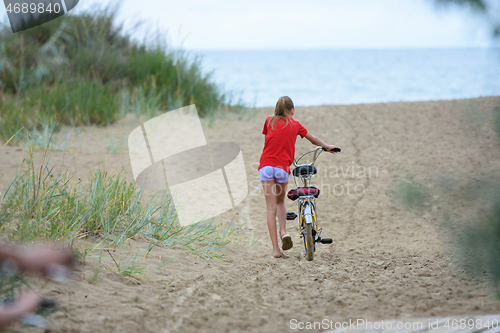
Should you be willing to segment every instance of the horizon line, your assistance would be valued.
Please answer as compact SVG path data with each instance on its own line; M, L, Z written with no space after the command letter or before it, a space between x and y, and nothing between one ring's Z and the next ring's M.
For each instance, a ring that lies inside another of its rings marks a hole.
M371 50L374 51L397 50L407 51L420 50L500 50L500 45L498 46L462 46L440 47L368 47L331 48L212 48L191 48L181 47L180 49L187 51L192 51L196 52L205 51L367 51Z

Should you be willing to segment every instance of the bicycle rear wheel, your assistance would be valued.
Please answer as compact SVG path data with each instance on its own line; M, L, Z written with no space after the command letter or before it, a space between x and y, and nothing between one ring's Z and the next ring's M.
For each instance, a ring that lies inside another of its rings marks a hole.
M309 261L313 260L314 254L314 240L312 224L308 223L305 228L304 235L304 241L306 252L306 259Z

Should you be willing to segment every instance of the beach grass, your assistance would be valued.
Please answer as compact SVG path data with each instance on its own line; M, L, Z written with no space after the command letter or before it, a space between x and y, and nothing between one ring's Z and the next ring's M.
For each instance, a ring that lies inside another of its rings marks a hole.
M66 15L38 27L13 34L6 25L0 27L0 139L6 140L23 127L31 131L41 131L55 123L60 111L66 107L58 126L65 124L73 126L86 125L107 125L116 121L126 113L133 112L148 119L160 112L195 103L200 116L207 116L230 106L231 100L212 79L211 75L202 73L198 59L182 51L169 49L163 42L140 42L132 40L123 27L116 21L116 7L96 8L91 11ZM24 140L22 136L14 137L13 144Z
M106 251L112 259L116 267L116 271L110 267L106 266L109 270L115 273L125 276L131 277L137 280L141 280L140 276L145 274L145 270L146 266L137 263L137 259L139 254L137 251L133 257L128 260L121 263L118 263L109 251L110 250L106 250ZM95 275L97 279L98 270ZM99 270L99 264L97 268Z
M18 272L14 272L8 265L2 265L0 268L0 296L4 299L1 301L11 301L15 299L20 293L22 289L26 287L29 289L31 288L29 282L25 279L23 275Z
M229 240L235 229L233 224L224 226L214 220L203 221L186 226L179 225L171 197L165 193L148 196L135 184L129 182L120 174L112 176L101 170L97 170L91 173L87 181L78 181L66 171L59 175L54 174L53 169L46 163L36 167L31 149L20 170L15 174L4 192L0 194L0 231L12 241L21 242L29 242L39 240L48 240L72 246L75 241L82 239L95 239L96 244L81 252L84 257L97 249L100 245L110 247L119 247L130 239L146 239L149 243L148 252L157 246L166 246L172 248L187 249L195 255L206 259L223 257L221 249Z

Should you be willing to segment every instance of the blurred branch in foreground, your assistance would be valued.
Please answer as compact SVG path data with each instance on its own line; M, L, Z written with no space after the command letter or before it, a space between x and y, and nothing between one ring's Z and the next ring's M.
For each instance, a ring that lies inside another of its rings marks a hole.
M468 7L472 11L479 14L483 15L485 20L491 25L492 29L492 33L495 38L500 38L500 2L496 0L434 0L435 3L440 6L445 6L452 5L463 7Z

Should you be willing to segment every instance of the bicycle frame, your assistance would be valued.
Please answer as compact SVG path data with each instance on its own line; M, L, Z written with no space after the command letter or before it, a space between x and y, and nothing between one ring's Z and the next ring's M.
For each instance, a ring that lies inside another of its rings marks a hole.
M298 221L301 238L303 236L305 228L305 224L312 224L313 235L316 240L318 235L319 236L317 231L316 216L316 206L315 197L311 195L305 196L300 196L298 200L299 217ZM297 159L297 161L294 159L293 163L295 167L311 165L314 166L315 162L323 150L322 146L317 148L309 152L304 154ZM312 174L308 174L304 175L294 176L294 180L297 188L296 178L300 178L303 183L303 187L309 187ZM311 163L307 164L297 164L301 159L307 155L314 152L314 155Z
M300 230L300 234L302 237L305 228L305 224L312 224L313 230L317 230L316 229L315 198L313 197L309 198L310 197L300 198L298 203L299 207L299 221L298 221Z
M305 247L307 260L313 260L317 242L325 244L331 244L333 240L330 238L321 238L321 234L322 228L318 229L316 214L316 203L315 198L320 194L317 188L311 188L310 183L311 177L318 172L314 164L324 148L318 146L317 148L300 156L298 159L293 161L295 168L293 172L294 180L296 187L299 188L297 184L297 178L302 180L304 190L297 191L298 197L293 194L291 196L289 191L289 198L293 200L298 199L299 217L298 221L300 233L300 237L303 238ZM311 153L314 153L312 162L307 164L298 164L302 158ZM293 220L298 216L294 213L287 213L287 220Z

